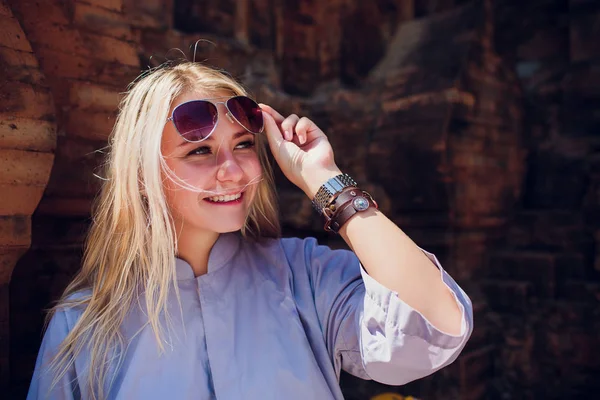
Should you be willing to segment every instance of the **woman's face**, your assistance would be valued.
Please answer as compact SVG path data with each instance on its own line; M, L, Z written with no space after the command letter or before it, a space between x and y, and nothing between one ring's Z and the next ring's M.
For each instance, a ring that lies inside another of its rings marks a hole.
M230 120L226 115L227 110L223 104L218 104L218 123L212 134L204 141L197 143L190 143L182 138L171 121L166 123L161 142L161 151L167 165L175 177L170 178L165 172L163 182L168 205L179 232L199 232L222 233L236 231L242 228L255 195L262 171L255 145L255 135L247 131L234 120ZM179 104L192 100L230 96L227 92L209 93L194 93L185 94L175 99L170 112Z

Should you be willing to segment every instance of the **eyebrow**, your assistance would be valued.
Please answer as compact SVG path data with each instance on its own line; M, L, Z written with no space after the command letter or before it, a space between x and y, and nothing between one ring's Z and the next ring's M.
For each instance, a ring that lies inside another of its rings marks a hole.
M202 143L214 141L214 138L211 133L211 136L200 142L189 142L182 138L183 142L178 145L177 148L182 147L193 144L197 145L200 143ZM245 130L237 132L233 135L232 139L235 140L246 135L251 135L253 134Z

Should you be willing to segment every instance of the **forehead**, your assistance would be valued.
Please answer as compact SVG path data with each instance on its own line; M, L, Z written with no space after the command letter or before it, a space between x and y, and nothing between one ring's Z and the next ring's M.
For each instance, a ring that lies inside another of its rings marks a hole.
M187 91L176 97L173 102L170 108L169 113L171 113L175 107L183 103L194 100L211 99L219 99L216 101L223 101L226 99L235 95L232 91L221 89L222 90L208 91L198 91L200 90L192 91Z

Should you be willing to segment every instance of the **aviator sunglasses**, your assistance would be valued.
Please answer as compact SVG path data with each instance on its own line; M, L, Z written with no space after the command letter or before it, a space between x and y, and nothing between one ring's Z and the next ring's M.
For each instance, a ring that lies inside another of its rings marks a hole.
M208 138L214 131L218 122L218 113L217 104L223 104L227 110L226 116L233 122L234 120L250 133L257 134L262 132L264 128L264 123L261 109L255 101L245 96L233 96L222 102L208 101L226 98L222 97L207 99L189 101L181 104L174 108L172 115L167 119L172 121L179 134L188 142L199 142Z

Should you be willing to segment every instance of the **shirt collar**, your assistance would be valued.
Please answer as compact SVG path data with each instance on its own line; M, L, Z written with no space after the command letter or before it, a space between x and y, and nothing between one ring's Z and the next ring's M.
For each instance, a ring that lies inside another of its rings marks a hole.
M223 233L219 235L209 254L208 266L208 270L207 274L214 272L226 265L236 253L240 246L241 237L239 232L231 232L229 233ZM182 259L176 257L176 272L177 280L195 279L194 273L190 265Z

